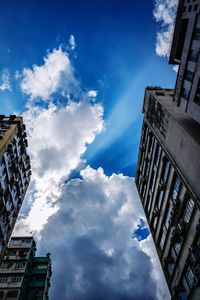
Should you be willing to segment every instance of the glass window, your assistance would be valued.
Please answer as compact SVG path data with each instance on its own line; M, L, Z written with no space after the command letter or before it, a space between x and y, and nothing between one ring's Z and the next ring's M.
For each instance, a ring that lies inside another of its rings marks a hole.
M12 263L10 262L2 262L1 267L3 269L8 269L12 267Z
M145 196L146 190L146 182L145 182L142 189L142 198L146 197Z
M151 205L152 201L152 198L149 194L148 196L148 200L147 204L148 204L147 210L149 213Z
M175 243L174 248L175 251L177 255L179 254L181 247L181 243Z
M200 250L200 235L197 241L197 245Z
M13 245L19 245L23 242L22 241L21 239L14 240L16 239L11 239L10 243L8 244Z
M162 235L160 241L160 245L161 251L163 249L166 237L166 232L167 231L163 230Z
M183 216L183 219L185 223L189 223L193 210L194 206L194 201L190 198L189 198L186 205Z
M168 177L170 165L171 164L167 161L164 162L164 166L163 169L164 167L163 178L164 182L166 182Z
M153 146L154 136L153 138L152 133L149 137L149 140L148 151L151 155L152 154Z
M9 277L7 276L5 276L1 275L0 278L0 283L6 283L7 282Z
M152 193L154 190L155 184L156 182L156 177L157 179L156 174L156 172L154 172L152 183Z
M175 263L169 263L167 266L168 271L171 276L172 274L174 269Z
M146 172L146 176L148 176L150 167L150 161L147 162Z
M168 229L170 224L170 220L172 213L172 205L171 205L167 208L167 212L165 220L165 228Z
M12 256L16 256L17 250L13 249L9 249L9 255Z
M196 92L194 101L199 105L200 105L200 79L199 79Z
M8 290L6 295L6 299L9 298L16 298L18 295L19 290Z
M172 193L172 197L175 201L177 198L178 192L179 192L181 184L181 182L178 176L176 176L176 179L175 179L173 188Z
M182 97L186 100L190 99L189 98L189 95L190 93L187 89L183 88L182 87L181 93L181 97Z
M37 269L47 269L47 264L40 264L42 265L37 265Z
M15 267L15 269L23 269L25 266L25 262L16 262Z
M196 62L198 58L198 52L196 50L192 50L192 48L189 52L188 60L189 59L191 61Z
M11 281L14 282L21 282L22 278L22 276L13 276L12 278L11 276Z
M159 193L158 201L157 205L159 210L161 207L161 205L163 197L164 192L162 189Z
M196 40L200 40L200 28L196 28L194 32L194 39Z
M160 159L161 155L161 148L158 144L157 146L155 158L155 165L158 166L159 164Z
M156 173L153 169L151 176L150 187L148 188L152 190L153 193L153 191L155 186L156 180Z
M193 78L193 73L191 71L187 70L186 69L185 78L185 79L191 82L192 82Z
M192 288L195 282L195 276L191 268L190 269L190 265L187 270L186 275L185 274L187 282L190 288Z

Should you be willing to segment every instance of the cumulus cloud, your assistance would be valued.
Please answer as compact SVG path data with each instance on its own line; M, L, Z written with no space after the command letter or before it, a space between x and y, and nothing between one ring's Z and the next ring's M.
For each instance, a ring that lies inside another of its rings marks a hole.
M0 90L3 91L7 91L5 90L12 91L10 83L10 74L9 70L5 68L5 69L2 70L1 79L2 82L0 86Z
M95 98L97 96L98 92L95 90L89 90L87 93L88 97Z
M75 50L76 46L77 46L76 43L74 35L70 35L69 42L69 44L72 50Z
M174 29L174 25L176 14L178 4L178 0L156 0L155 3L154 12L153 10L153 15L156 21L161 23L161 30L157 32L156 43L156 51L157 55L165 57L169 57L172 39Z
M40 230L47 220L49 216L57 211L56 201L60 194L60 184L69 176L71 171L84 164L82 157L87 148L87 145L93 142L96 135L102 131L104 125L103 116L103 108L101 104L95 104L88 101L88 96L82 91L79 83L73 75L73 68L67 54L61 48L55 49L44 58L44 64L39 67L35 65L32 69L24 69L21 85L22 92L30 96L23 116L27 129L32 170L32 180L28 195L28 205L24 208L25 214L23 219L23 213L15 231L22 231L27 233L31 230ZM80 96L78 100L71 100L76 94ZM56 93L56 99L61 97L60 101L55 101L54 93ZM40 97L40 101L34 101L32 100ZM62 98L65 93L64 101ZM72 83L73 89L70 88Z
M154 276L152 272L152 263L150 258L132 237L133 230L137 228L137 224L140 218L143 214L140 202L138 197L133 178L114 174L110 177L106 176L101 168L95 170L90 167L87 167L81 171L82 179L75 179L70 181L62 186L61 194L58 201L59 209L54 215L50 217L41 234L40 252L51 251L53 262L53 273L51 293L50 297L53 299L71 299L94 300L110 299L129 300L139 299L144 300L157 299L155 294L157 288ZM165 287L160 281L159 284L164 296L162 299L169 299Z
M103 128L103 109L101 105L97 104L93 105L88 102L76 102L70 101L67 105L59 108L51 103L48 108L32 107L25 112L23 116L27 127L29 146L29 150L31 158L32 172L32 186L34 202L30 211L28 218L20 221L28 225L35 230L40 230L42 226L47 220L48 216L55 212L56 208L54 204L59 195L59 185L70 173L74 169L82 162L81 156L86 150L86 145L92 143L96 136Z
M49 100L52 95L56 92L66 90L70 91L72 88L74 92L74 87L78 89L79 82L75 79L74 75L74 71L69 59L67 52L63 51L61 47L58 49L54 49L50 54L49 52L45 58L44 56L44 64L40 66L34 64L32 68L24 68L23 73L22 72L23 78L21 84L21 88L23 92L29 96L33 100L37 98L41 98L43 100Z

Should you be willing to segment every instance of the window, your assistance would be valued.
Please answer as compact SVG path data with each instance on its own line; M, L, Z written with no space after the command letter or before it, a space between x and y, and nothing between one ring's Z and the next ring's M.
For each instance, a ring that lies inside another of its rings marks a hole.
M185 79L191 82L192 82L193 78L193 73L191 71L187 70L186 69L185 78Z
M2 262L1 267L1 269L8 269L12 267L12 263L10 262Z
M176 255L178 255L180 251L181 247L181 243L175 243L174 248Z
M14 240L16 239L11 239L10 243L8 244L13 245L20 245L21 244L21 240L20 239Z
M172 205L170 205L167 209L167 213L165 219L165 228L168 229L171 221L172 211Z
M16 298L18 296L19 290L13 290L15 289L11 290L8 290L7 295L6 293L6 298Z
M158 166L159 164L160 159L161 155L161 148L158 144L156 151L155 160L155 165Z
M177 44L175 56L176 59L180 60L182 55L182 50L183 52L185 38L188 26L188 19L185 19L185 18L181 20L180 28L180 32L177 40Z
M193 210L194 206L194 201L190 198L189 198L186 205L183 216L183 219L185 223L189 223Z
M146 171L146 176L148 176L150 167L150 161L147 162Z
M15 269L23 269L25 266L25 262L16 262L15 267Z
M47 269L47 264L40 264L42 265L37 265L37 269Z
M178 297L179 295L178 299L183 300L187 300L188 299L186 291L184 286L183 283L180 283Z
M174 269L175 263L169 263L167 266L168 271L171 276L172 274Z
M176 180L175 178L173 189L172 192L172 196L173 200L176 200L177 198L178 193L180 189L181 183L180 179L177 177L176 176Z
M186 275L185 274L187 282L190 288L190 290L193 286L195 282L195 277L193 272L191 268L190 269L190 265L187 270Z
M153 149L153 143L154 145L153 141L154 143L154 137L150 137L149 146L149 152L151 156Z
M191 49L189 52L188 59L191 61L196 62L198 58L198 51L194 50Z
M142 198L146 197L145 196L146 190L146 182L144 182L142 189L141 195L142 193Z
M166 237L166 232L165 229L162 233L162 235L160 241L160 245L161 251L163 249Z
M162 189L159 193L158 201L157 205L159 210L161 207L161 205L163 197L164 192Z
M187 300L188 299L187 294L185 291L184 292L180 292L179 296L180 294L180 299L183 300Z
M6 283L8 280L8 276L2 276L4 275L0 276L0 283Z
M148 194L147 202L148 206L147 209L148 213L149 213L152 201L152 197L149 195Z
M186 100L190 99L189 98L189 96L190 92L186 89L183 87L181 91L181 97L182 97Z
M153 170L151 176L150 187L149 187L152 191L153 192L155 185L157 176L156 178L156 171Z
M12 278L11 276L11 281L14 282L21 282L22 278L22 276L13 276Z
M170 163L169 162L165 160L163 170L163 179L165 183L166 183L168 176L170 165Z
M200 28L196 28L194 32L194 40L200 40Z
M199 105L200 105L200 79L199 79L196 92L194 101Z

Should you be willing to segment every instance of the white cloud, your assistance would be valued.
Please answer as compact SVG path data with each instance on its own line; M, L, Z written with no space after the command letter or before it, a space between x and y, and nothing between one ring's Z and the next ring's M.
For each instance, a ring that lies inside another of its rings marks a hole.
M31 157L32 175L32 180L28 194L29 202L24 209L26 216L19 221L16 229L24 227L25 231L34 230L40 230L47 220L49 216L56 212L57 208L55 203L60 194L60 184L69 176L71 171L79 167L85 163L81 157L87 149L87 145L93 142L97 134L101 132L104 126L103 117L103 109L102 105L89 102L86 93L81 90L81 86L79 82L74 76L74 71L68 56L61 48L55 49L44 58L44 64L41 66L34 65L32 70L25 68L23 71L23 77L21 83L21 90L30 97L27 102L27 106L23 116L26 125L29 145L29 152ZM78 100L72 101L73 97L77 99L77 95L79 96ZM41 101L32 101L38 97ZM18 71L15 75L20 79Z
M26 67L23 71L23 79L21 83L21 88L23 92L29 96L32 100L38 98L45 100L49 100L52 94L61 90L69 90L75 86L76 89L78 89L78 82L74 77L74 72L67 53L60 48L58 49L54 49L53 52L47 54L47 57L44 58L44 64L41 66L33 65L32 69Z
M10 83L10 74L9 70L5 68L5 69L2 70L1 81L2 79L2 84L0 86L0 90L3 91L7 91L5 90L12 91Z
M33 203L28 217L24 223L29 225L34 230L40 230L46 221L48 217L56 211L54 204L59 195L60 185L63 179L67 177L73 169L80 165L82 161L81 157L86 150L87 144L92 143L96 136L103 128L103 109L101 105L97 104L93 105L87 102L76 102L70 101L66 106L59 108L52 104L46 109L30 106L28 110L23 114L25 124L27 125L27 129L32 169L32 197Z
M153 14L156 21L161 23L161 29L158 33L157 31L156 44L156 51L157 55L167 57L169 57L172 39L174 29L174 25L176 14L178 4L178 0L156 0L154 9Z
M70 35L69 42L69 44L72 50L75 50L76 46L77 46L76 43L74 35Z
M89 90L87 93L88 97L95 98L97 96L98 92L95 90Z
M143 213L136 189L134 179L126 176L114 174L110 176L105 175L103 169L94 170L90 167L87 167L81 171L82 179L75 179L62 186L61 194L58 200L58 210L54 215L50 217L41 234L41 242L38 243L40 247L40 252L51 251L53 256L54 268L52 281L51 296L52 299L107 299L111 300L116 299L122 300L126 299L130 300L139 299L169 299L169 295L160 270L158 284L155 281L155 276L160 268L156 260L150 260L149 253L152 257L156 255L155 249L149 248L148 242L146 245L139 245L135 239L132 239L132 233L137 227L138 222ZM160 294L163 298L158 298ZM145 285L145 289L141 288Z
M179 65L175 65L174 64L173 69L177 74L179 70Z

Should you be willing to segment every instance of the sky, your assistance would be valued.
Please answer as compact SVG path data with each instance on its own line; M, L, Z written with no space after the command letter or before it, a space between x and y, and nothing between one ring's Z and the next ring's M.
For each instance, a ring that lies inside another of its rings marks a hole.
M150 85L171 88L175 86L176 70L168 64L168 59L177 5L177 0L123 0L80 0L20 1L0 1L0 106L1 114L18 114L23 116L27 131L32 170L32 177L15 230L15 235L34 234L39 256L51 251L53 274L51 280L50 299L97 300L129 300L171 299L162 273L134 182L142 120L142 107L145 87Z

